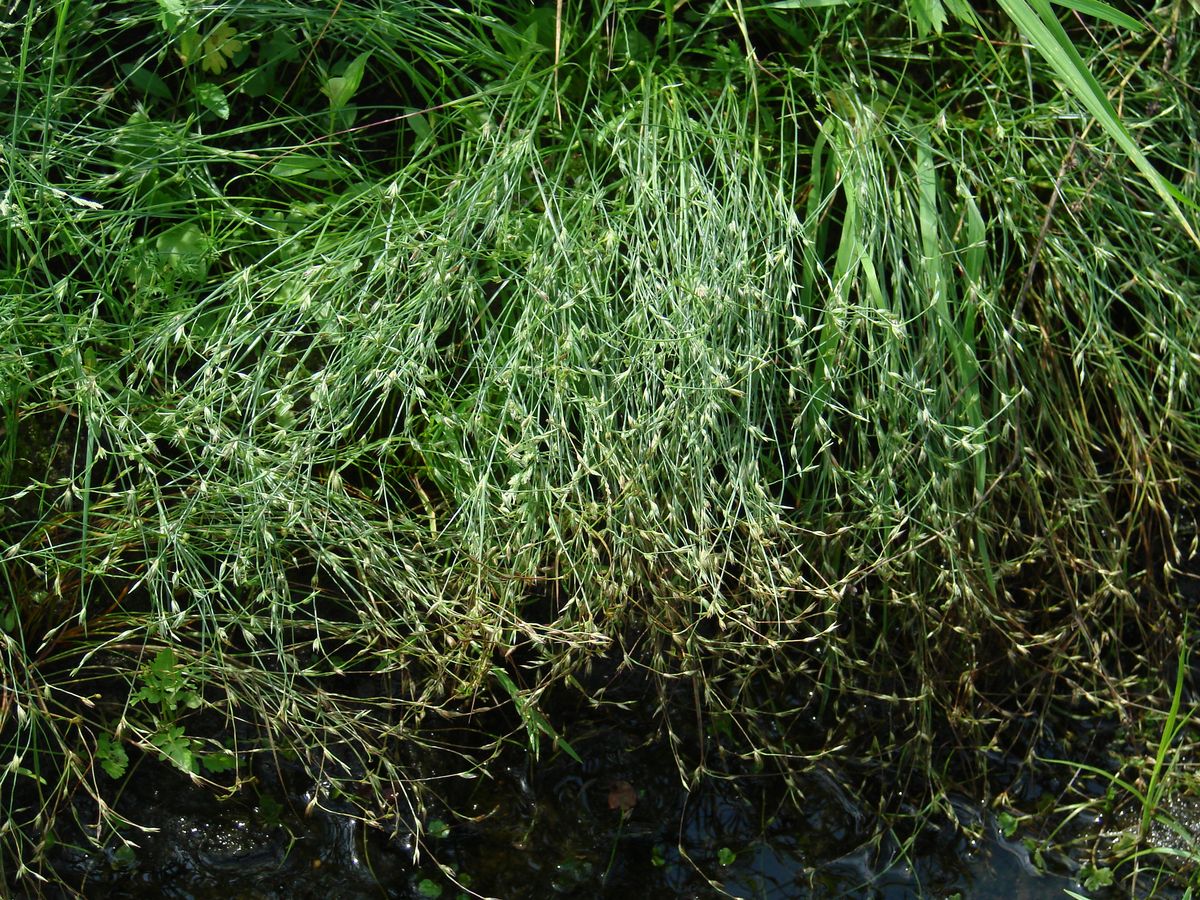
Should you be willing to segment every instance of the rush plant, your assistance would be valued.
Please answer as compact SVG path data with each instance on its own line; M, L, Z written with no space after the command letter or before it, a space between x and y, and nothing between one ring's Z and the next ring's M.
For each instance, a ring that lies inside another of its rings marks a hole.
M811 724L869 707L877 727L835 745L863 760L863 794L899 783L924 817L946 809L947 772L985 793L989 747L1019 749L1021 724L1063 699L1125 717L1175 651L1200 448L1196 142L1194 10L1181 0L1135 18L1092 0L862 3L308 4L255 0L223 5L35 3L0 34L0 374L4 491L0 790L13 814L0 833L6 879L52 878L46 850L83 784L106 803L94 766L121 777L144 751L233 790L254 753L292 752L375 827L397 828L397 804L421 805L394 745L430 742L424 724L504 706L533 751L545 740L571 756L571 728L550 715L552 693L583 684L600 658L640 669L661 685L668 732L678 685L687 685L689 715L712 720L756 763L793 774L830 751ZM716 763L702 748L676 747L685 778L704 778ZM1162 792L1169 757L1147 765L1148 787ZM508 740L484 734L482 753Z

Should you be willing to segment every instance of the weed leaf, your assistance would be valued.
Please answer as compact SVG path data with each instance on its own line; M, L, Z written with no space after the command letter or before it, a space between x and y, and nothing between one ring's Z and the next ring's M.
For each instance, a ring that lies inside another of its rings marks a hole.
M348 64L343 75L329 78L322 88L322 92L328 97L331 111L336 112L341 110L348 104L360 87L367 63L372 55L368 52L359 55Z
M193 87L194 94L203 106L223 120L229 119L230 109L227 97L220 87L210 82L197 82Z

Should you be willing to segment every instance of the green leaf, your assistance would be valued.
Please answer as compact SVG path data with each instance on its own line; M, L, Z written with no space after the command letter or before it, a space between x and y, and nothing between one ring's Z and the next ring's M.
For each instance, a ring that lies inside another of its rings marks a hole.
M124 747L118 742L113 742L105 733L98 738L96 754L104 771L113 779L119 779L125 774L128 768L128 756Z
M520 692L508 674L498 667L493 667L491 670L492 675L497 679L514 701L520 700Z
M198 101L207 109L223 120L229 119L230 109L227 97L220 87L210 82L197 82L193 87L193 92Z
M217 774L233 770L236 766L236 759L232 753L224 752L208 753L200 757L201 763L207 772Z
M1049 0L999 0L1001 7L1053 69L1067 88L1097 120L1103 129L1113 138L1158 194L1170 212L1196 246L1200 248L1200 238L1176 201L1177 196L1189 205L1195 206L1160 175L1138 146L1119 118L1099 83L1089 70L1050 7Z
M801 9L830 7L850 4L857 0L774 0L776 1L766 4L767 8L780 9Z
M426 116L422 113L412 108L406 108L406 120L413 131L417 139L417 146L421 147L427 142L432 141L433 135L432 128Z
M349 101L355 91L349 86L349 82L343 77L338 76L329 78L321 90L329 99L331 109L335 111L342 109Z
M512 62L516 66L554 47L556 19L554 6L538 5L528 10L513 21L511 25L498 23L493 26L494 36Z
M258 63L251 76L241 84L241 89L250 97L261 97L281 88L276 79L277 70L281 62L297 62L300 58L300 49L296 44L290 30L284 27L279 27L264 41L259 44Z
M969 5L962 0L908 0L908 9L922 37L934 32L940 33L948 19L947 10L963 21L974 22L974 14ZM826 8L856 3L860 0L775 0L766 4L762 8L781 10Z
M971 5L971 0L943 0L943 4L951 14L960 21L972 25L976 25L977 21L974 11Z
M1145 27L1143 23L1115 9L1111 6L1098 0L1050 0L1057 5L1074 10L1082 14L1126 28L1136 33L1141 32Z
M450 830L449 825L444 821L440 819L433 819L428 824L426 828L426 833L435 838L442 839L448 837Z
M329 160L323 158L301 154L289 154L274 164L269 172L275 177L289 179L300 178L304 179L325 181L340 177L340 173L330 165Z
M135 705L143 701L151 703L160 703L162 699L162 694L155 688L148 686L144 686L131 696L131 703Z
M177 53L184 64L188 65L192 63L200 53L202 41L197 29L193 26L182 33L177 40Z
M160 11L160 21L165 32L172 34L189 18L189 10L187 0L157 0Z
M1084 866L1081 871L1081 881L1086 890L1095 892L1114 883L1114 875L1111 869L1106 867L1100 867Z
M121 68L127 80L135 89L144 94L169 102L173 100L174 96L162 78L141 65L126 64Z
M1007 839L1011 839L1016 833L1018 826L1018 819L1007 811L1002 811L997 817L997 824L1002 835Z
M244 60L246 48L245 43L237 38L237 31L230 23L222 23L207 35L203 43L201 69L214 75L220 75L231 63L235 65Z
M961 248L961 261L968 285L977 291L984 282L984 265L987 253L986 236L986 228L980 209L964 179L960 179L957 186L958 195L964 200L967 225L967 244Z
M199 259L203 259L208 253L208 241L202 230L193 221L176 226L162 233L156 238L155 247L163 262L180 267L191 267ZM160 652L150 666L149 676L159 680L178 681L177 659L173 651L168 648Z
M1112 858L1117 859L1121 859L1136 851L1139 842L1137 833L1133 831L1123 831L1112 845L1111 850Z
M721 847L718 852L718 861L721 866L730 866L736 859L736 853L728 847Z
M942 6L940 0L909 0L908 5L911 15L916 23L921 36L927 36L932 32L941 33L947 19L945 11Z
M427 878L419 882L417 890L420 896L434 900L442 895L443 889L441 885Z
M292 62L298 62L301 57L300 48L290 28L282 26L275 29L266 43L264 54L267 63L276 63L281 61Z
M551 737L556 748L560 749L578 764L583 765L583 761L580 756L567 741L566 739L556 734L552 734Z
M330 108L335 112L344 108L358 90L365 72L366 65L370 58L370 52L361 54L348 64L342 76L328 78L321 90L329 98Z
M174 674L178 661L173 649L168 647L160 650L150 664L149 671L151 675L161 677ZM177 236L193 231L200 232L193 224L184 229L176 228L163 233L158 239L158 248L160 252L165 252L165 245L177 239L184 240Z
M576 762L582 764L582 759L565 739L561 737L540 712L523 695L511 678L501 668L493 667L490 672L501 684L512 699L525 724L531 750L536 758L538 751L538 733L543 734L551 739L556 747L561 749Z
M191 739L184 735L184 730L182 726L169 726L151 736L151 741L160 751L164 758L171 762L184 771L194 773L196 769L196 760L193 752Z

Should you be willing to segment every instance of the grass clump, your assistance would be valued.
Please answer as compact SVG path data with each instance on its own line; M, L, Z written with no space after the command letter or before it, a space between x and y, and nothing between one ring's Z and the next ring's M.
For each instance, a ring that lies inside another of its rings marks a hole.
M58 815L81 784L106 808L94 764L124 775L127 745L233 789L252 754L286 746L349 793L365 782L364 818L392 828L406 773L397 750L433 712L463 717L490 696L518 704L531 732L559 736L537 704L607 654L690 690L698 715L735 723L741 751L794 771L829 748L792 732L816 707L834 717L865 701L880 719L871 741L850 742L936 806L949 769L980 776L988 745L1019 750L1009 723L1067 695L1121 714L1181 641L1169 576L1183 565L1181 511L1196 499L1196 251L1181 221L1195 205L1196 143L1184 6L1152 16L1144 32L1061 16L1096 77L1066 78L1074 49L1045 63L1023 51L1011 3L938 25L933 2L911 21L869 4L813 10L614 6L571 12L511 5L303 8L246 2L211 10L165 2L35 8L5 38L3 249L5 476L15 502L5 520L6 678L1 709L7 877L35 877ZM1161 174L1128 169L1132 134ZM695 777L716 764L703 753L682 762ZM213 721L225 721L230 748L211 738Z

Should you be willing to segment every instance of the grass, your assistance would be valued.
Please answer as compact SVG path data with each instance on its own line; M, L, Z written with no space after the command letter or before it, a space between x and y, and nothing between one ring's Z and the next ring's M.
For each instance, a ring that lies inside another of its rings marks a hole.
M809 712L781 697L811 690L831 715L868 702L880 714L873 742L854 746L936 805L951 765L982 778L986 747L1011 740L1010 720L1071 696L1123 717L1179 648L1172 574L1183 567L1200 447L1194 234L1196 152L1190 10L1180 2L1150 15L1142 32L1015 0L935 29L937 2L910 4L911 19L868 4L798 8L607 6L575 11L509 6L227 4L214 9L167 3L38 5L4 36L0 307L6 484L3 738L6 878L41 878L48 843L80 787L104 803L103 762L121 776L123 748L165 757L197 778L236 789L252 754L290 747L348 792L368 774L364 818L390 827L386 796L420 804L391 748L421 738L425 718L512 702L536 739L570 740L538 707L605 654L691 688L698 716L727 716L746 753L793 770L825 750L784 740ZM716 764L702 754L680 760L692 778Z
M1057 827L1064 828L1072 817L1086 814L1113 820L1104 833L1084 833L1077 839L1093 843L1090 854L1092 862L1083 867L1080 882L1092 890L1115 883L1115 872L1127 867L1127 883L1140 894L1154 896L1178 882L1185 883L1189 892L1196 887L1197 852L1195 826L1195 773L1186 761L1194 754L1192 718L1194 707L1181 715L1184 698L1185 675L1189 664L1188 626L1185 622L1170 698L1169 710L1147 717L1145 728L1159 727L1156 747L1153 739L1144 740L1148 758L1125 760L1125 766L1135 773L1132 782L1107 769L1081 761L1045 760L1075 770L1077 776L1091 776L1108 784L1102 800L1088 794L1087 788L1070 790L1080 798L1072 804L1064 804L1065 821ZM1161 725L1154 721L1161 715Z

